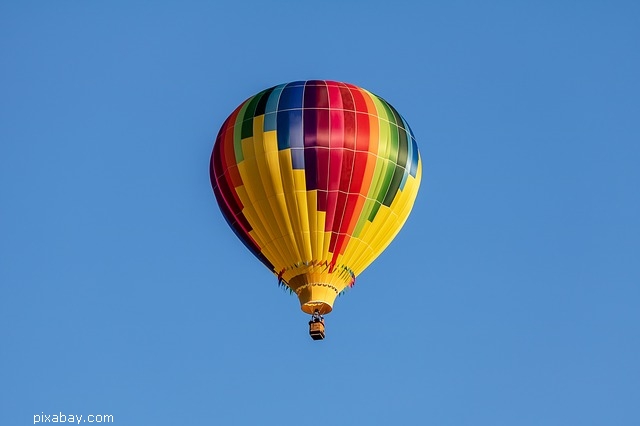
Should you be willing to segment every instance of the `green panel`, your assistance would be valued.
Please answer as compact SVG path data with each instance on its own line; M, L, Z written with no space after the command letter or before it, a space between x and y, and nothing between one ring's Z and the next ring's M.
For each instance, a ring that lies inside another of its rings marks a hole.
M244 115L241 126L241 138L245 139L253 136L253 121L255 114L256 108L265 91L255 96L248 100L248 104L246 109Z
M247 100L243 105L238 114L236 118L236 122L234 124L234 152L236 160L236 164L240 163L244 160L244 156L242 150L242 143L241 145L242 137L242 125L246 112L249 103Z

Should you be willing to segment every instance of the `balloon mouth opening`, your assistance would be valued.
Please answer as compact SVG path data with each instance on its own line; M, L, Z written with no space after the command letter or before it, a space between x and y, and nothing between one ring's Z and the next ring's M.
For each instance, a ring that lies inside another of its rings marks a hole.
M312 315L316 310L321 315L329 314L332 310L332 306L327 303L320 301L310 301L305 303L301 304L302 311L308 314Z
M346 284L340 282L333 284L332 279L335 281L338 277L331 274L302 274L294 277L288 281L288 286L297 294L300 304L301 310L306 313L312 315L316 310L321 315L327 314L331 312L336 298L339 292Z

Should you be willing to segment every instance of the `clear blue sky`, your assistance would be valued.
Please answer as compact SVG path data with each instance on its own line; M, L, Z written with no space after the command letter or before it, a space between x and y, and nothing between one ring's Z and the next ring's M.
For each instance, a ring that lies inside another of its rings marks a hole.
M640 425L640 5L635 1L425 2L419 1L229 2L3 1L0 9L0 425L32 425L34 414L112 414L117 425L292 425L304 423L504 426ZM318 78L352 82L388 99L410 122L423 155L424 179L412 216L393 244L357 281L355 288L337 301L323 342L312 342L296 298L278 288L274 277L237 241L218 210L209 182L208 161L216 133L231 110L257 91L283 82Z

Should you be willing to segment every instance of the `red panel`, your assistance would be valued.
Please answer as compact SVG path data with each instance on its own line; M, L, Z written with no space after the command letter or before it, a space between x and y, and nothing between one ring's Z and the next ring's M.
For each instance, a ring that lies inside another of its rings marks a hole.
M333 253L335 253L335 249L337 244L338 238L338 233L336 232L332 232L331 235L329 247L329 251ZM333 259L335 259L335 255L334 254Z
M341 96L342 94L343 109L349 111L355 111L355 106L353 97L351 92L347 86L343 84L342 84L340 88Z
M316 114L316 127L315 131L316 135L316 142L317 146L326 147L330 147L330 117L329 110L323 109L310 110ZM303 113L303 116L309 112L306 108ZM309 130L314 131L313 128Z
M342 168L342 162L343 150L340 148L334 148L329 151L329 187L328 185L329 193L327 203L327 213L325 225L325 230L333 232L337 231L337 225L335 222L340 220L342 212L340 203L338 205L338 194L340 187L340 183Z
M349 204L353 206L354 213L350 215L350 220L348 224L346 229L346 233L351 236L356 226L362 212L366 199L365 195L357 194L349 194Z
M236 159L234 149L234 129L232 125L231 125L226 128L221 141L221 153L223 156L223 162L225 169L225 174L227 169L229 169L232 165L236 165ZM236 172L230 175L231 181L232 186L240 186L242 182L240 175Z
M366 101L364 97L365 95L360 89L352 85L347 85L349 88L352 95L355 107L355 111L360 112L369 113Z
M330 149L329 152L329 179L328 190L340 190L340 185L342 168L343 156L343 149Z
M242 185L242 182L240 182L240 185L235 185L232 183L234 174L238 176L238 180L240 180L240 176L239 171L237 165L233 164L228 170L224 177L228 181L224 184L232 188L231 193L235 201L239 208L238 212L242 211L243 205L237 193L236 188Z
M342 192L338 192L337 195L335 214L331 230L332 234L332 238L330 246L330 251L336 253L336 237L342 226L342 222L347 221L348 223L349 218L345 216L345 212L347 207L348 195Z
M342 95L339 87L335 85L328 85L327 87L329 99L329 108L332 109L343 110L343 104Z
M319 190L328 190L329 185L328 181L329 175L329 149L321 148L311 148L315 150L317 162L317 182ZM326 211L326 205L325 208L321 211Z
M364 182L366 168L368 159L370 154L366 152L356 152L355 155L354 167L351 180L350 186L348 192L354 193L358 193L363 192L362 189ZM369 182L366 183L368 189Z
M342 170L340 179L340 183L339 187L341 191L348 192L351 186L351 181L353 173L356 153L351 150L345 149L343 150L342 165Z
M356 125L357 127L356 118L356 114L351 111L343 110L343 125L344 129L343 134L343 146L348 149L352 150L356 150Z
M332 251L333 254L332 259L332 263L336 260L338 255L343 254L344 254L345 249L347 244L350 239L350 235L340 234L336 234L338 235L335 247L335 250Z
M326 190L318 190L317 193L317 210L320 211L326 212L327 206L327 195L328 195Z
M331 228L333 224L335 216L335 209L338 195L338 191L328 191L327 196L327 204L325 226L325 231L330 232L334 231Z
M371 146L370 135L370 118L368 114L364 113L357 113L356 116L357 125L356 144L356 149L359 151L369 151ZM377 144L372 144L375 149L377 152Z

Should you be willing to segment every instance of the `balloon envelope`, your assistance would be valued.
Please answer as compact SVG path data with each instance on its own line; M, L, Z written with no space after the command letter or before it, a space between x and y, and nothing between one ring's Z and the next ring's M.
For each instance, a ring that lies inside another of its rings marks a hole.
M263 91L245 101L227 119L220 129L211 155L210 176L216 199L227 222L251 252L299 297L302 310L310 314L317 310L322 314L331 312L336 295L353 284L355 279L386 247L399 231L409 215L419 188L422 165L415 138L404 118L386 101L359 87L335 81L312 80L287 83Z

